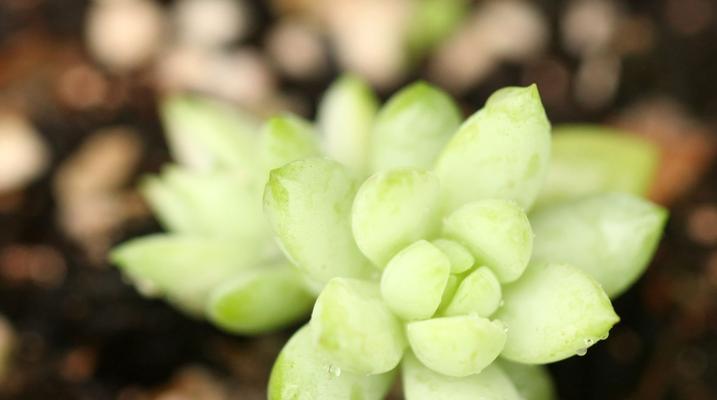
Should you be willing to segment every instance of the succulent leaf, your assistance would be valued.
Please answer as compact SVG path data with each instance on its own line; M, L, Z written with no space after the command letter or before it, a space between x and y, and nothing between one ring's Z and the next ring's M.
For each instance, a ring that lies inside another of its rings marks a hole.
M498 280L488 267L480 267L466 276L459 285L451 301L441 315L450 316L475 314L482 317L489 317L497 310L501 302L501 287Z
M320 149L319 138L310 122L291 114L283 114L269 119L264 125L261 131L259 142L262 162L266 171L280 167L290 162L300 159L320 155Z
M380 400L384 398L390 388L395 376L395 371L369 376L342 370L332 363L331 357L314 345L310 326L306 325L294 334L282 350L273 367L268 388L268 400L326 400L347 399Z
M475 262L473 255L461 244L455 241L447 239L435 239L432 243L442 251L444 252L451 262L451 274L460 274L472 268Z
M168 140L175 160L186 167L197 170L206 170L218 168L228 168L248 173L256 172L260 164L255 152L257 123L254 118L225 104L204 98L189 96L175 96L165 99L161 108L162 118L166 127Z
M363 176L368 173L370 137L375 117L379 106L379 102L376 96L365 82L353 75L345 75L332 84L320 102L318 114L318 123L323 136L327 155L350 168L357 176Z
M655 251L663 230L667 217L666 210L647 201L626 193L608 193L595 195L573 201L547 207L530 216L536 236L534 246L534 260L567 263L581 269L601 284L606 293L612 297L619 295L632 285L645 270Z
M373 172L408 167L427 169L432 167L440 151L460 125L461 115L453 99L441 90L423 82L417 82L403 89L394 95L379 112L372 134L371 157L371 165Z
M305 317L310 311L314 302L314 297L308 292L303 280L297 271L288 264L261 265L242 272L236 277L221 284L212 292L207 309L207 314L210 320L218 326L230 332L240 334L255 334L273 331L298 321Z
M388 264L382 275L380 286L383 299L391 310L402 319L407 320L425 319L431 317L436 311L439 305L450 274L450 261L446 255L431 243L424 240L421 240L410 245L396 255Z
M591 125L564 125L553 128L551 160L545 182L536 203L536 208L567 200L576 199L588 195L607 192L623 192L642 196L646 195L655 175L659 160L659 152L655 145L641 139L610 128Z
M493 317L505 323L508 329L508 337L501 356L511 361L529 364L543 364L561 360L575 355L584 354L587 349L598 341L606 338L610 329L619 319L615 313L608 297L598 283L577 268L563 264L538 263L530 265L523 276L516 282L503 287L504 304Z
M527 266L531 256L533 243L533 235L528 218L516 202L501 200L483 200L464 205L444 219L443 228L444 236L455 239L465 245L473 254L478 264L487 266L493 271L500 282L504 283L514 281L519 278Z
M551 376L547 368L541 365L531 365L511 362L500 358L496 361L500 367L509 377L524 400L553 400L557 398L556 393Z
M437 177L430 172L412 169L398 169L390 171L378 173L368 178L360 188L353 203L352 218L352 229L355 240L359 248L373 263L377 267L383 269L388 261L401 249L418 240L432 236L437 228L439 219L438 215L439 183Z
M478 373L464 377L455 377L443 375L432 370L423 365L414 355L409 353L404 358L402 365L402 382L406 400L473 400L477 399L496 400L524 400L509 378L495 362Z
M395 368L401 360L406 343L400 322L391 312L382 300L378 285L372 282L343 278L334 278L325 287L317 299L312 315L310 324L317 347L328 353L336 365L343 370L366 375L385 373Z
M474 315L463 316L443 317L408 323L406 329L408 340L415 356L425 365L429 368L444 375L462 377L479 373L496 359L503 349L506 342L506 333L504 325L499 321L493 321Z
M368 261L360 252L352 236L350 223L351 207L356 190L356 184L348 170L340 164L323 158L307 158L290 163L271 172L264 196L264 204L265 212L283 250L289 259L313 281L318 289L334 277L368 277L375 272Z
M253 248L244 246L233 241L189 236L157 234L128 241L113 249L110 255L111 261L122 269L123 273L140 287L149 291L153 294L164 295L184 309L197 315L204 311L210 292L219 284L262 262L260 256Z
M496 198L516 201L523 209L529 210L537 195L547 170L550 153L550 127L535 84L528 87L512 87L501 89L491 95L484 107L464 122L440 155L436 164L436 172L440 178L444 193L444 206L447 211L454 210L463 205L478 200Z

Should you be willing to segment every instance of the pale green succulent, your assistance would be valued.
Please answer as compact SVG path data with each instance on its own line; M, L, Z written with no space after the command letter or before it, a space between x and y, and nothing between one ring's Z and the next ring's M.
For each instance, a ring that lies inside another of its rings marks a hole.
M299 330L284 348L273 370L269 391L270 399L381 399L401 367L407 399L517 398L542 399L553 397L550 379L540 365L581 353L606 335L618 319L608 298L626 290L645 269L658 242L667 212L638 196L645 193L656 164L656 152L649 145L599 128L575 126L559 129L551 148L551 129L535 86L500 89L466 122L452 98L430 84L416 83L395 94L382 108L370 89L354 77L343 77L330 88L320 104L317 126L290 114L269 119L262 126L245 115L208 100L180 97L168 99L163 109L170 144L178 164L143 182L141 190L169 233L135 239L114 249L112 259L143 292L163 296L185 310L234 333L255 334L284 327L311 314L311 322Z
M146 177L140 186L141 191L168 233L151 235L132 240L114 249L111 254L112 261L121 267L125 275L146 294L165 297L182 309L198 317L205 317L228 331L244 334L254 334L277 329L304 318L311 309L315 297L307 288L302 276L280 252L262 212L262 196L266 179L270 170L298 158L318 154L318 140L311 125L297 117L286 115L272 118L261 126L252 118L217 102L191 97L173 97L165 101L162 109L171 149L179 164L166 167L159 176Z
M552 387L541 365L584 353L598 341L606 338L612 326L619 321L608 297L620 294L642 274L658 243L667 214L662 208L627 192L644 192L655 165L651 147L613 134L572 127L558 136L555 160L550 164L551 129L535 86L501 89L490 97L484 107L459 126L453 101L433 88L419 83L400 92L380 110L371 130L354 131L342 140L363 144L364 163L350 167L326 158L308 157L272 170L264 193L264 209L284 252L320 291L309 323L285 346L274 368L269 388L269 399L381 399L400 366L406 399L551 399ZM592 147L578 148L584 157L575 157L570 140L585 142ZM570 188L565 177L570 175L584 180ZM530 212L537 199L541 209ZM541 192L547 174L550 185ZM336 127L330 134L347 132ZM632 169L615 174L617 168Z

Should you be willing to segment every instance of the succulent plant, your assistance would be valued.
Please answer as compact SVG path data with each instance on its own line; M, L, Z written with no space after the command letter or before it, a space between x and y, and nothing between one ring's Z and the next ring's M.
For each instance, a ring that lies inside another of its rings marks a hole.
M658 243L668 213L643 198L656 167L656 151L649 145L597 126L558 127L551 146L551 128L535 85L500 89L465 123L452 97L421 81L396 93L382 108L369 87L350 75L338 80L322 98L316 125L287 113L260 124L250 117L212 101L190 97L168 98L163 108L170 146L178 163L144 180L140 188L168 232L132 240L113 250L112 259L144 294L162 295L182 309L237 334L258 334L292 324L311 314L310 322L291 337L274 365L269 388L270 399L381 399L400 370L407 399L517 398L544 399L553 397L550 379L541 365L584 353L619 321L609 299L622 293L643 273Z
M251 117L218 102L189 96L167 98L162 109L169 145L178 164L168 166L157 176L147 176L141 183L140 190L168 232L137 238L122 244L112 251L111 260L121 268L126 277L147 295L163 296L189 314L208 319L223 329L239 334L256 334L277 329L303 318L310 312L315 296L307 289L302 277L282 254L276 245L262 211L262 195L269 170L297 158L318 153L318 142L310 125L297 117L286 115L273 118L261 125Z
M644 192L655 164L650 145L628 143L631 139L582 127L567 127L558 137L555 161L550 163L551 129L535 86L504 88L491 95L484 108L460 124L457 109L448 96L421 82L396 94L378 113L370 129L347 131L338 122L360 114L327 98L321 110L335 110L323 118L336 124L325 133L338 136L361 154L363 163L346 165L347 160L307 156L271 171L264 195L264 210L285 254L319 293L309 322L286 345L274 366L269 387L269 399L381 399L400 368L407 400L437 399L512 398L544 399L552 397L551 383L540 365L587 353L587 349L604 338L619 320L609 300L626 290L643 272L659 242L667 211L629 192ZM584 179L573 186L566 176ZM575 147L583 156L571 159ZM632 168L616 175L615 168ZM547 175L549 186L540 191ZM541 207L531 211L537 199Z

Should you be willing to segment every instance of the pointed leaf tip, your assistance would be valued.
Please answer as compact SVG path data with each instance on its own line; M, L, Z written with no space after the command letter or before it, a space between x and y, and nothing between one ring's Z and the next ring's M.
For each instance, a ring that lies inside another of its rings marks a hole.
M490 198L513 200L519 203L523 209L529 210L543 182L550 154L550 125L540 100L536 85L523 88L510 87L499 90L490 97L484 107L463 123L456 134L441 153L436 164L436 170L444 189L444 208L450 211L472 201Z
M390 98L378 114L371 138L371 166L373 171L380 171L403 167L431 168L441 149L455 132L461 121L461 115L453 99L443 91L425 82L417 82L403 89Z

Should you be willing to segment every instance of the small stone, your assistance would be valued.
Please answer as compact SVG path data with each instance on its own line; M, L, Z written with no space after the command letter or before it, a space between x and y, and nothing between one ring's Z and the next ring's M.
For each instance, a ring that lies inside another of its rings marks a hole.
M81 347L70 350L62 359L60 365L60 375L66 380L72 382L82 382L88 380L94 373L96 366L96 350L90 347Z
M245 3L239 0L181 0L175 4L173 11L173 19L176 26L179 41L184 44L204 48L214 48L224 46L248 33L251 19L251 14Z
M273 70L263 54L252 48L244 47L229 52L221 51L210 51L185 46L172 49L162 60L157 67L157 74L159 86L164 90L189 90L198 91L236 103L252 111L260 112L264 106L276 97L277 85L277 79Z
M155 400L189 400L193 399L214 400L229 400L228 390L218 378L209 371L201 367L194 366L184 368L174 375L170 383L158 391L152 398Z
M60 286L64 280L67 271L67 267L63 257L55 248L43 245L28 246L16 244L5 246L0 252L0 278L8 283L13 285L32 284L47 288L54 288Z
M593 110L602 108L608 105L615 95L619 86L620 78L621 62L619 58L611 54L602 54L585 58L579 68L575 77L574 87L576 101L585 108Z
M654 183L648 196L653 200L661 204L669 205L694 188L709 167L717 150L717 145L709 128L691 116L681 105L670 99L658 98L640 102L627 108L625 112L617 118L616 125L626 131L642 137L657 145L661 153L661 160Z
M102 0L93 2L87 14L86 29L86 40L91 53L99 62L112 69L120 71L131 70L141 66L154 57L164 41L165 33L165 19L163 11L155 2L146 0Z
M7 193L21 189L44 172L49 162L49 150L40 135L26 118L22 115L8 112L0 112L0 193Z
M129 128L115 127L98 131L88 138L76 153L61 164L53 183L58 205L58 220L65 234L82 245L93 260L101 260L111 241L111 234L126 220L146 213L146 208L142 206L135 194L125 189L137 166L141 157L142 147L138 134Z
M338 60L343 68L362 76L378 87L387 87L397 82L405 73L404 37L408 26L408 10L411 4L406 0L385 1L381 0L333 0L329 7L324 7L323 21L326 25L331 40L336 49Z
M690 214L688 218L688 233L691 238L698 243L707 246L711 246L717 244L717 205L712 204L696 207Z
M668 25L672 30L683 36L691 36L699 34L703 32L711 26L714 21L715 13L715 9L714 2L709 0L667 0L664 9L664 15Z
M585 56L604 51L611 45L616 33L622 13L612 0L580 0L569 3L561 20L562 36L564 47L573 54L580 56Z
M517 0L489 1L478 7L459 29L439 47L429 65L429 76L454 92L461 92L478 83L488 75L502 61L525 62L538 55L547 44L549 33L545 16L531 3Z
M267 41L267 48L269 55L283 73L295 79L311 79L325 72L328 65L328 56L318 29L310 24L302 21L289 19L278 23L269 33Z

